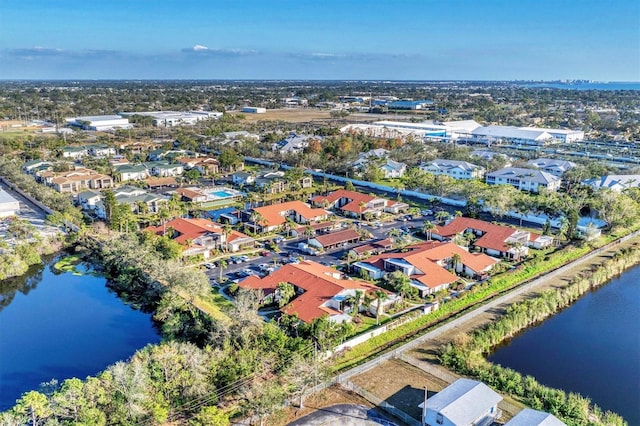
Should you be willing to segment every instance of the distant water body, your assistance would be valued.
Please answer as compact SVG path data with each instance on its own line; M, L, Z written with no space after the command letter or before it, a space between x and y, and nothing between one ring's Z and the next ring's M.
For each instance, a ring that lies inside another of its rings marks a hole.
M633 90L640 91L640 82L617 82L603 83L599 82L589 83L552 83L524 83L519 85L523 87L534 88L551 88L573 90L582 90L580 91L593 90L611 91L622 90Z
M588 293L571 306L534 327L527 330L508 341L487 358L491 361L536 377L541 383L570 392L578 392L591 398L593 402L602 408L621 414L630 425L640 425L640 265L637 265L597 290Z

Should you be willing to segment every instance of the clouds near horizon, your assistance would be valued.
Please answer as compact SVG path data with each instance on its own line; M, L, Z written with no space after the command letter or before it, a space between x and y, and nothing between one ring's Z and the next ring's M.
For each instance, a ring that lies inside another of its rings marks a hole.
M4 9L0 17L0 79L145 79L164 78L235 79L408 79L425 80L446 79L512 80L519 79L579 79L640 81L640 6L637 1L621 0L607 5L593 0L568 0L559 3L551 0L508 2L498 0L470 1L399 0L392 2L365 0L361 2L327 0L321 4L288 0L229 2L224 3L194 0L155 2L153 8L144 7L145 2L60 0L55 2L30 0L20 1L1 0ZM28 11L32 19L24 19Z

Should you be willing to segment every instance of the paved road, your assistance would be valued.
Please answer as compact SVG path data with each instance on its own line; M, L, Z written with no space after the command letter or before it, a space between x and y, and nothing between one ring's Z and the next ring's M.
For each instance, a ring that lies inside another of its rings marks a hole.
M376 425L395 426L396 424L374 409L359 405L347 404L341 404L328 407L320 408L308 415L288 424L288 426L325 426L332 425L341 426L372 426Z

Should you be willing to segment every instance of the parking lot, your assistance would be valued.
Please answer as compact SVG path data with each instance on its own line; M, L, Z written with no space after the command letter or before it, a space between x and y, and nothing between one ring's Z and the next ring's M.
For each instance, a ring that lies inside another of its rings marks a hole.
M350 244L314 256L304 253L298 249L298 243L307 241L307 237L300 237L287 239L274 237L277 242L277 251L272 251L265 248L260 250L261 255L236 255L226 258L227 266L220 272L220 261L211 262L206 272L210 279L212 285L217 285L221 278L231 281L237 281L251 275L264 276L284 264L293 262L300 258L310 260L327 265L334 265L344 262L343 257L351 248L365 244L369 241L389 238L391 229L401 229L406 233L413 234L420 231L425 221L434 219L432 215L410 218L402 216L396 220L370 223L357 221L353 222L360 228L367 231L372 235L372 239Z

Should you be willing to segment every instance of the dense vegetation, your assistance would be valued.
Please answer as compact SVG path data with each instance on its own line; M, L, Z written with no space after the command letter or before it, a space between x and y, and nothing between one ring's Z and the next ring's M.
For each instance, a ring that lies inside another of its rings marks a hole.
M266 323L257 314L258 299L254 293L240 293L230 314L230 322L215 321L193 306L189 299L210 291L206 277L202 272L184 267L178 262L169 258L160 240L151 238L147 235L124 234L101 239L82 237L77 241L77 251L102 267L111 287L127 300L147 310L155 311L154 317L161 325L164 343L141 350L127 362L118 362L97 376L84 380L70 379L57 386L24 394L13 409L1 415L0 424L20 424L34 420L48 424L155 424L192 418L191 424L224 424L228 415L263 416L282 404L284 397L296 397L322 373L313 356L314 350L307 337L291 337L275 324ZM208 414L221 423L209 423L204 419Z
M558 416L569 425L605 425L621 425L625 423L619 416L609 412L604 413L596 406L592 406L589 399L574 393L567 393L541 385L531 376L523 376L514 370L490 363L484 357L494 347L506 339L514 336L517 332L541 321L570 304L591 289L606 282L640 260L640 247L637 245L629 249L622 249L611 258L587 273L574 278L570 284L563 288L545 291L537 297L512 305L500 319L469 335L462 335L453 343L447 344L442 350L440 357L442 364L460 374L475 377L502 392L508 393L521 400L530 407L550 412Z

